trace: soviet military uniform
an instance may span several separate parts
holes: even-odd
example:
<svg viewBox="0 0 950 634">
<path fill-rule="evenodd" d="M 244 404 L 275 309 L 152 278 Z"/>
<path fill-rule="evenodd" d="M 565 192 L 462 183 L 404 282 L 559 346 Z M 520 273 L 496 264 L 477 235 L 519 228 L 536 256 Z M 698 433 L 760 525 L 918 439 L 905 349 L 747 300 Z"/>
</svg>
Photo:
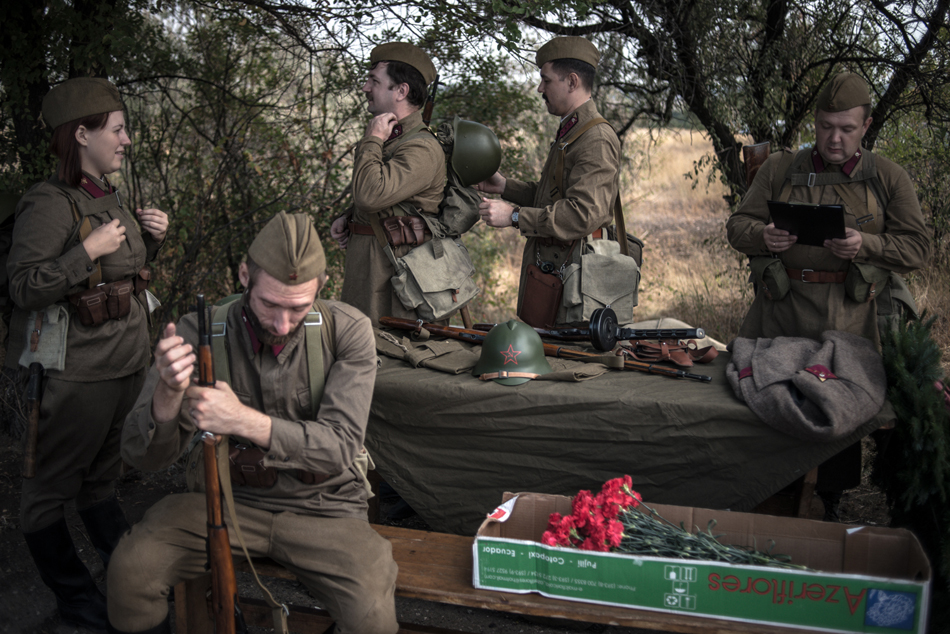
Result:
<svg viewBox="0 0 950 634">
<path fill-rule="evenodd" d="M 523 256 L 518 303 L 519 315 L 524 299 L 525 278 L 528 265 L 549 262 L 566 275 L 578 275 L 586 237 L 610 225 L 613 219 L 613 207 L 619 191 L 620 157 L 619 139 L 609 125 L 601 124 L 589 129 L 565 149 L 563 180 L 564 191 L 558 200 L 554 200 L 555 173 L 558 153 L 557 144 L 552 144 L 539 182 L 525 182 L 508 178 L 503 195 L 504 199 L 520 206 L 519 230 L 527 239 Z M 567 136 L 572 128 L 582 126 L 590 120 L 600 116 L 593 101 L 588 101 L 563 120 L 557 139 Z M 578 310 L 571 310 L 566 296 L 558 312 L 557 323 L 562 324 L 583 320 Z M 582 241 L 571 249 L 574 240 Z"/>
<path fill-rule="evenodd" d="M 404 211 L 393 210 L 393 206 L 404 203 L 425 214 L 436 214 L 442 200 L 445 181 L 445 155 L 437 139 L 427 131 L 417 132 L 405 140 L 401 136 L 422 125 L 422 113 L 417 111 L 398 122 L 400 133 L 383 142 L 373 135 L 364 136 L 356 149 L 352 189 L 355 207 L 348 212 L 351 221 L 341 299 L 359 309 L 368 316 L 376 327 L 380 316 L 417 319 L 415 311 L 406 309 L 395 295 L 390 280 L 394 273 L 393 266 L 370 227 L 372 216 L 380 219 L 395 215 L 406 215 Z M 396 258 L 405 255 L 412 247 L 404 245 L 393 249 Z"/>
<path fill-rule="evenodd" d="M 397 570 L 389 543 L 368 526 L 364 478 L 353 461 L 362 450 L 376 370 L 374 338 L 369 320 L 351 307 L 338 302 L 329 302 L 335 336 L 333 349 L 323 342 L 325 388 L 315 421 L 312 414 L 304 328 L 274 356 L 270 346 L 255 347 L 243 319 L 243 299 L 230 305 L 226 328 L 232 388 L 242 403 L 272 417 L 271 443 L 263 464 L 280 470 L 276 483 L 268 489 L 234 485 L 236 514 L 251 556 L 269 556 L 289 568 L 333 615 L 341 632 L 396 632 L 393 595 Z M 204 493 L 193 492 L 166 497 L 147 513 L 118 546 L 109 573 L 109 612 L 111 624 L 122 631 L 140 631 L 161 622 L 167 611 L 167 594 L 177 582 L 204 574 L 207 557 L 205 541 L 206 506 Z M 152 396 L 160 378 L 153 366 L 122 434 L 122 456 L 131 465 L 147 470 L 162 469 L 175 462 L 197 432 L 184 407 L 176 421 L 160 424 L 151 417 Z M 189 483 L 199 492 L 203 487 L 203 466 L 199 451 L 192 453 L 187 467 Z M 180 322 L 177 333 L 194 346 L 197 342 L 196 315 L 188 315 Z M 301 480 L 300 471 L 330 478 L 312 485 Z M 229 534 L 234 555 L 243 554 L 233 528 Z"/>
<path fill-rule="evenodd" d="M 840 195 L 835 185 L 787 187 L 781 174 L 784 194 L 773 194 L 773 186 L 782 163 L 782 153 L 775 153 L 763 164 L 737 210 L 726 223 L 729 243 L 739 251 L 751 256 L 769 256 L 769 251 L 763 239 L 763 229 L 770 221 L 767 200 L 788 197 L 787 202 L 843 205 L 845 209 L 845 226 L 862 231 L 862 245 L 854 260 L 900 273 L 905 273 L 922 267 L 930 257 L 931 245 L 911 179 L 902 167 L 880 156 L 873 156 L 879 180 L 888 201 L 886 209 L 881 209 L 865 180 L 842 184 L 864 205 L 857 208 Z M 746 338 L 792 336 L 819 339 L 822 332 L 829 330 L 844 331 L 863 336 L 879 344 L 878 299 L 860 303 L 846 296 L 844 281 L 825 283 L 804 281 L 800 273 L 797 279 L 789 274 L 790 290 L 784 298 L 772 301 L 761 287 L 737 335 Z M 861 456 L 860 443 L 856 443 L 819 466 L 818 489 L 826 498 L 826 507 L 842 491 L 860 485 Z M 787 269 L 821 271 L 845 275 L 852 263 L 838 258 L 828 248 L 794 244 L 789 249 L 776 255 Z M 792 160 L 793 173 L 819 173 L 825 171 L 843 171 L 853 178 L 861 173 L 867 151 L 862 149 L 844 165 L 825 164 L 815 149 L 801 152 Z"/>
<path fill-rule="evenodd" d="M 862 232 L 862 246 L 854 260 L 900 273 L 922 268 L 930 257 L 931 242 L 911 180 L 904 169 L 883 157 L 874 155 L 877 174 L 888 201 L 887 209 L 881 209 L 875 200 L 868 206 L 869 191 L 865 181 L 844 184 L 864 205 L 856 209 L 836 191 L 835 186 L 793 186 L 787 201 L 795 203 L 844 205 L 846 226 Z M 816 283 L 803 281 L 800 275 L 797 280 L 790 277 L 791 290 L 782 300 L 772 301 L 760 290 L 740 328 L 739 336 L 745 338 L 788 336 L 798 336 L 816 339 L 826 330 L 839 330 L 861 335 L 879 344 L 876 300 L 859 303 L 846 296 L 844 283 Z M 782 153 L 775 153 L 763 164 L 737 210 L 727 221 L 728 240 L 735 249 L 750 256 L 769 256 L 769 251 L 763 239 L 763 229 L 770 221 L 767 201 L 773 198 L 773 183 L 782 158 Z M 776 255 L 788 269 L 836 272 L 848 272 L 851 262 L 837 258 L 828 248 L 794 244 L 787 250 Z M 866 159 L 862 156 L 843 165 L 825 165 L 817 151 L 811 150 L 796 156 L 793 163 L 795 173 L 803 173 L 845 170 L 851 177 L 860 174 Z"/>
<path fill-rule="evenodd" d="M 83 326 L 66 296 L 87 289 L 86 281 L 96 268 L 80 242 L 70 198 L 80 203 L 95 200 L 87 189 L 70 187 L 55 177 L 30 189 L 18 204 L 8 267 L 10 294 L 15 304 L 5 365 L 16 369 L 23 349 L 28 345 L 29 313 L 57 303 L 69 306 L 70 313 L 64 371 L 47 370 L 39 424 L 36 478 L 23 480 L 20 520 L 24 533 L 38 530 L 63 518 L 63 505 L 74 498 L 80 511 L 112 496 L 121 465 L 118 451 L 121 425 L 141 387 L 149 359 L 148 314 L 143 297 L 132 300 L 130 313 L 121 319 L 110 319 L 97 326 Z M 118 251 L 99 258 L 103 283 L 132 279 L 158 252 L 160 245 L 146 232 L 142 232 L 127 205 L 121 207 L 115 192 L 101 197 L 116 202 L 89 217 L 92 230 L 117 218 L 127 231 Z"/>
</svg>

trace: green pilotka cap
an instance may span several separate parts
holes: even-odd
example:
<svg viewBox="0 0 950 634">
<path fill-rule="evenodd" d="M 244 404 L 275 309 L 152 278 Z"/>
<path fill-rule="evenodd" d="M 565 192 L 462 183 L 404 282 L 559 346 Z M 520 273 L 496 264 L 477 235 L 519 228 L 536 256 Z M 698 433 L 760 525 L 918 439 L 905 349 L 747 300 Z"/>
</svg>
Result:
<svg viewBox="0 0 950 634">
<path fill-rule="evenodd" d="M 374 65 L 379 62 L 396 61 L 408 64 L 419 71 L 427 85 L 431 84 L 435 79 L 437 75 L 436 69 L 428 54 L 418 47 L 408 43 L 398 42 L 392 42 L 376 46 L 370 53 L 370 64 Z"/>
<path fill-rule="evenodd" d="M 871 101 L 868 85 L 862 77 L 852 73 L 845 72 L 837 75 L 824 88 L 819 95 L 816 104 L 816 109 L 831 113 L 845 111 L 859 106 L 870 105 Z"/>
<path fill-rule="evenodd" d="M 248 251 L 248 256 L 266 272 L 282 284 L 297 285 L 311 281 L 325 272 L 326 268 L 325 253 L 318 234 L 310 218 L 305 214 L 288 214 L 280 212 L 268 222 L 253 241 Z"/>
<path fill-rule="evenodd" d="M 588 63 L 596 69 L 600 58 L 600 54 L 596 47 L 586 38 L 574 36 L 566 36 L 552 39 L 541 47 L 536 53 L 536 64 L 540 69 L 547 62 L 559 59 L 574 59 Z"/>
<path fill-rule="evenodd" d="M 50 128 L 54 129 L 65 123 L 93 115 L 123 110 L 123 106 L 117 88 L 106 79 L 90 77 L 72 78 L 52 88 L 42 100 L 42 117 Z"/>
</svg>

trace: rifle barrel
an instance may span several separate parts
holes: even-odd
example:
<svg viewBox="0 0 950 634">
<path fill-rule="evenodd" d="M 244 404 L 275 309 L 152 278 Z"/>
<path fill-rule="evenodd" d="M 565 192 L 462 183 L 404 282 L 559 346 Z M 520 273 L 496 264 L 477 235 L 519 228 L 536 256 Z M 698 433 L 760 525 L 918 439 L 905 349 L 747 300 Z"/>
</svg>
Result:
<svg viewBox="0 0 950 634">
<path fill-rule="evenodd" d="M 487 335 L 485 332 L 455 327 L 449 327 L 423 322 L 384 316 L 379 319 L 381 325 L 400 329 L 417 331 L 424 329 L 434 334 L 482 345 Z M 624 359 L 624 368 L 639 371 L 666 376 L 673 378 L 686 378 L 710 383 L 712 377 L 704 375 L 699 375 L 649 363 L 641 362 L 630 359 Z M 559 346 L 552 344 L 543 344 L 545 355 L 553 357 L 571 360 L 581 360 L 587 358 L 603 356 L 599 354 Z"/>
<path fill-rule="evenodd" d="M 28 479 L 36 476 L 36 455 L 38 439 L 38 430 L 41 399 L 43 367 L 39 362 L 32 362 L 30 366 L 30 375 L 27 387 L 27 394 L 26 398 L 29 408 L 29 414 L 25 438 L 23 477 Z"/>
</svg>

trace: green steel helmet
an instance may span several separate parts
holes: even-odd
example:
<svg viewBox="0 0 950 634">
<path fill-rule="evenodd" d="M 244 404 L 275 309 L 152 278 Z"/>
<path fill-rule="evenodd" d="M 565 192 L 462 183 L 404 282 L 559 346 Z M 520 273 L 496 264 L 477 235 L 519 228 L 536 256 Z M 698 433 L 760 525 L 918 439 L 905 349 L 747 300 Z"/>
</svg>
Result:
<svg viewBox="0 0 950 634">
<path fill-rule="evenodd" d="M 506 323 L 498 324 L 488 333 L 483 343 L 479 361 L 473 370 L 473 374 L 483 380 L 492 380 L 503 385 L 518 385 L 553 371 L 545 357 L 543 344 L 539 335 L 532 327 L 522 322 L 512 319 Z"/>
<path fill-rule="evenodd" d="M 479 123 L 461 119 L 457 116 L 453 120 L 454 144 L 451 160 L 452 167 L 458 175 L 465 188 L 491 177 L 498 169 L 501 162 L 501 148 L 497 137 L 491 129 Z"/>
</svg>

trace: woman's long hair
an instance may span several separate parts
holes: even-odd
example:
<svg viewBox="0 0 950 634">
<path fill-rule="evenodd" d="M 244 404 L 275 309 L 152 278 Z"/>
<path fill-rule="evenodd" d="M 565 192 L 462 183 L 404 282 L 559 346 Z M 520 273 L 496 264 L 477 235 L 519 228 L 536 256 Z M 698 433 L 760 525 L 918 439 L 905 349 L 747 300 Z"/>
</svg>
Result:
<svg viewBox="0 0 950 634">
<path fill-rule="evenodd" d="M 80 155 L 80 146 L 75 137 L 76 132 L 79 126 L 83 126 L 91 132 L 105 127 L 111 113 L 107 112 L 99 114 L 91 115 L 62 124 L 53 130 L 50 147 L 53 154 L 60 159 L 57 174 L 59 179 L 74 187 L 78 187 L 82 176 L 82 167 Z"/>
</svg>

